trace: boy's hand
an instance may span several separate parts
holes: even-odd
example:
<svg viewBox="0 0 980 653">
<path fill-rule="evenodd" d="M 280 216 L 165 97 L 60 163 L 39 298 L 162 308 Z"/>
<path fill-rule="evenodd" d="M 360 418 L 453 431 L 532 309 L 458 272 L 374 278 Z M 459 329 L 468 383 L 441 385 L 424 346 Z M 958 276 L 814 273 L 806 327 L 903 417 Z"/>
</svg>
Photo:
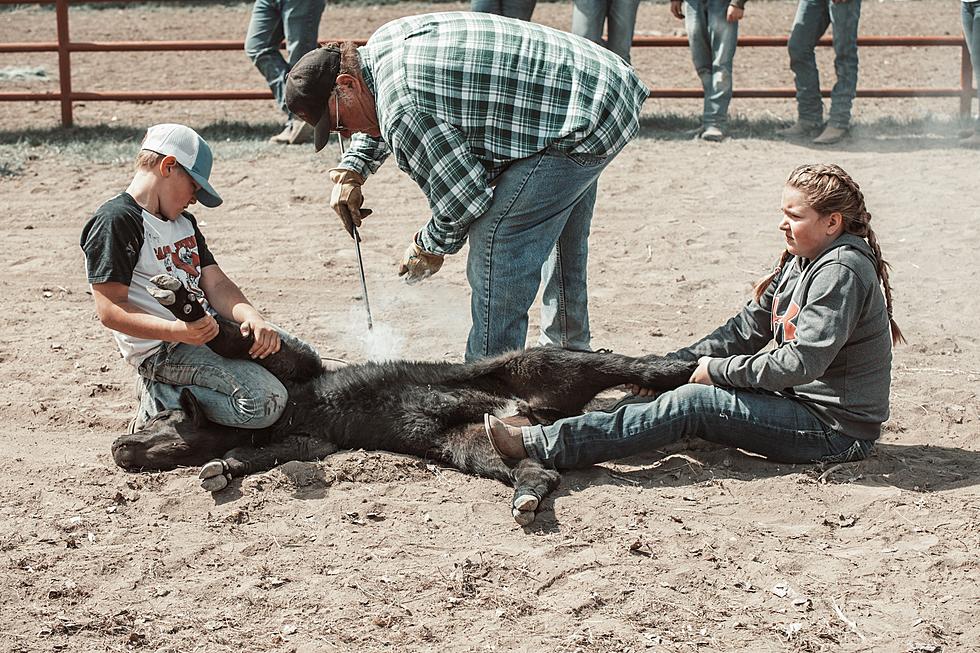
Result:
<svg viewBox="0 0 980 653">
<path fill-rule="evenodd" d="M 264 359 L 269 355 L 278 352 L 281 345 L 279 333 L 265 322 L 263 319 L 257 317 L 244 320 L 241 325 L 241 334 L 246 337 L 250 334 L 254 334 L 254 345 L 250 348 L 249 353 L 252 358 Z"/>
<path fill-rule="evenodd" d="M 742 19 L 744 15 L 744 9 L 737 7 L 733 5 L 729 5 L 727 12 L 727 22 L 731 23 L 735 23 Z"/>
<path fill-rule="evenodd" d="M 689 379 L 689 383 L 695 383 L 712 386 L 715 385 L 708 372 L 708 364 L 712 357 L 703 356 L 698 359 L 698 366 Z"/>
<path fill-rule="evenodd" d="M 178 320 L 171 323 L 174 333 L 173 341 L 196 346 L 204 345 L 218 335 L 219 327 L 215 319 L 210 315 L 191 322 L 185 322 Z"/>
<path fill-rule="evenodd" d="M 679 19 L 684 19 L 684 15 L 682 9 L 682 0 L 671 0 L 670 6 L 670 10 L 673 16 Z"/>
</svg>

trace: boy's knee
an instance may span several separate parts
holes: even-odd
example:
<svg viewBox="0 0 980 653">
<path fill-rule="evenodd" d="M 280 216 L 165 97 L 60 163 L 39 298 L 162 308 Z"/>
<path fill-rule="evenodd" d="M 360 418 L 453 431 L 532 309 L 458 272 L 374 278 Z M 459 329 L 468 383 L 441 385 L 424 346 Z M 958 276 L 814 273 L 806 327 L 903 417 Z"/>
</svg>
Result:
<svg viewBox="0 0 980 653">
<path fill-rule="evenodd" d="M 272 386 L 259 389 L 253 393 L 240 395 L 234 398 L 236 408 L 242 419 L 242 427 L 257 429 L 270 427 L 280 418 L 286 407 L 288 399 L 288 394 L 285 388 L 279 383 L 278 387 Z"/>
</svg>

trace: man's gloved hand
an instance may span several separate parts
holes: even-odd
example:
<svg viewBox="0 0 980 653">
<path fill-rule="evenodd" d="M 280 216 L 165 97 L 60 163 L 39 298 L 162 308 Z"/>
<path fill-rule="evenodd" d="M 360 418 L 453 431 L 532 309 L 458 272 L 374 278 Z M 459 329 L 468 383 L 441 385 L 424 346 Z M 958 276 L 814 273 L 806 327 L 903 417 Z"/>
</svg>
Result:
<svg viewBox="0 0 980 653">
<path fill-rule="evenodd" d="M 333 209 L 341 219 L 347 232 L 353 237 L 353 227 L 361 227 L 362 219 L 371 214 L 371 209 L 362 209 L 363 198 L 361 188 L 365 180 L 361 175 L 351 170 L 343 168 L 335 168 L 328 171 L 329 176 L 334 185 L 332 190 L 330 204 Z"/>
<path fill-rule="evenodd" d="M 406 283 L 412 285 L 424 280 L 437 272 L 443 266 L 444 256 L 424 250 L 421 244 L 420 233 L 417 233 L 412 244 L 407 248 L 400 264 L 398 273 L 400 277 L 404 276 Z"/>
</svg>

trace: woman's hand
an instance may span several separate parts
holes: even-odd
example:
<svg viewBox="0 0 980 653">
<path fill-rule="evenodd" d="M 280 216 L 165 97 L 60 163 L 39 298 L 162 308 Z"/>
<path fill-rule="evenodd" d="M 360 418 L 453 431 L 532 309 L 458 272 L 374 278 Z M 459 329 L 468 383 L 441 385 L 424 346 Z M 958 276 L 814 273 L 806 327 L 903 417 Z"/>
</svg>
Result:
<svg viewBox="0 0 980 653">
<path fill-rule="evenodd" d="M 711 357 L 703 356 L 698 359 L 698 366 L 692 374 L 689 380 L 689 383 L 695 383 L 712 386 L 715 385 L 708 372 L 708 363 L 712 360 Z"/>
</svg>

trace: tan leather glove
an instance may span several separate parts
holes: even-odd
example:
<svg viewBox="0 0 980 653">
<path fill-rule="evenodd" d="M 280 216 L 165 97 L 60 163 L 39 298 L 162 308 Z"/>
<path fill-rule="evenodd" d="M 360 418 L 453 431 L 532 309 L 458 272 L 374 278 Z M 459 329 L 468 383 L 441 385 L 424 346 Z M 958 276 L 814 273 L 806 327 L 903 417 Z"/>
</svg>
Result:
<svg viewBox="0 0 980 653">
<path fill-rule="evenodd" d="M 425 251 L 421 244 L 420 233 L 417 233 L 412 244 L 406 250 L 399 267 L 399 276 L 405 278 L 406 283 L 413 285 L 424 280 L 437 272 L 443 266 L 444 256 Z"/>
<path fill-rule="evenodd" d="M 371 214 L 371 209 L 362 209 L 363 198 L 361 188 L 365 180 L 361 175 L 351 170 L 342 168 L 335 168 L 328 171 L 329 176 L 334 185 L 332 190 L 330 203 L 332 208 L 339 216 L 347 232 L 353 237 L 353 227 L 361 227 L 362 219 Z"/>
</svg>

